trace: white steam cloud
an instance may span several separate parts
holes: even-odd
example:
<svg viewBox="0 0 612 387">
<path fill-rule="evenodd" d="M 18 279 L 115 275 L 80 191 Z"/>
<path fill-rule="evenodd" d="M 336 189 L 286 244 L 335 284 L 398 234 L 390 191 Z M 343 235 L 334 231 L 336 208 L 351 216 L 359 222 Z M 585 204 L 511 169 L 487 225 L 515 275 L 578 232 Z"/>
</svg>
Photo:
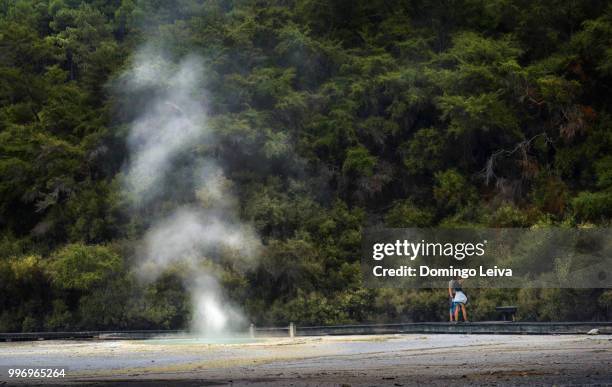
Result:
<svg viewBox="0 0 612 387">
<path fill-rule="evenodd" d="M 151 48 L 144 48 L 135 55 L 132 66 L 123 74 L 121 92 L 128 96 L 133 95 L 144 99 L 144 106 L 131 126 L 128 141 L 130 158 L 124 172 L 123 187 L 133 203 L 135 213 L 148 213 L 153 221 L 143 240 L 138 270 L 142 278 L 152 281 L 169 268 L 178 268 L 183 275 L 186 288 L 190 290 L 193 309 L 192 328 L 199 334 L 216 335 L 230 331 L 245 321 L 239 310 L 227 300 L 218 281 L 216 264 L 222 259 L 225 264 L 244 265 L 257 256 L 259 240 L 251 227 L 240 222 L 235 213 L 236 200 L 231 193 L 231 182 L 226 178 L 220 165 L 198 150 L 214 144 L 215 140 L 207 123 L 202 83 L 204 68 L 198 57 L 188 57 L 175 64 L 165 58 L 163 54 Z M 174 175 L 180 168 L 181 174 L 180 183 Z M 173 200 L 173 195 L 178 195 L 180 199 Z"/>
</svg>

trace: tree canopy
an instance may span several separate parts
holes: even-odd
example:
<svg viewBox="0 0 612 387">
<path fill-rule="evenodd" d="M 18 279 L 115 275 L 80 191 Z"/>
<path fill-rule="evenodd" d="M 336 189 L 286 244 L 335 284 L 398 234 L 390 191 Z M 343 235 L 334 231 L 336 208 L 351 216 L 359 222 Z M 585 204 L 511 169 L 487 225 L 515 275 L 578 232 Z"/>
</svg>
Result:
<svg viewBox="0 0 612 387">
<path fill-rule="evenodd" d="M 129 217 L 129 200 L 120 189 L 121 172 L 127 156 L 126 137 L 139 101 L 114 91 L 131 55 L 145 43 L 161 48 L 175 59 L 194 53 L 205 59 L 205 83 L 210 127 L 219 140 L 215 149 L 200 149 L 222 164 L 236 191 L 240 218 L 254 225 L 264 246 L 258 267 L 242 272 L 224 266 L 222 280 L 233 301 L 243 306 L 249 318 L 259 324 L 437 320 L 445 317 L 445 292 L 362 288 L 359 269 L 361 231 L 366 226 L 413 227 L 456 226 L 505 227 L 558 226 L 562 227 L 609 226 L 612 215 L 612 4 L 599 0 L 569 1 L 480 0 L 330 1 L 300 0 L 0 0 L 0 331 L 132 328 L 181 328 L 190 314 L 185 287 L 172 270 L 152 284 L 142 285 L 130 270 L 134 251 L 149 222 L 147 216 Z M 517 302 L 522 318 L 533 320 L 570 319 L 610 319 L 610 290 L 482 290 L 472 297 L 475 318 L 492 318 L 491 302 Z M 580 301 L 579 308 L 562 301 Z"/>
</svg>

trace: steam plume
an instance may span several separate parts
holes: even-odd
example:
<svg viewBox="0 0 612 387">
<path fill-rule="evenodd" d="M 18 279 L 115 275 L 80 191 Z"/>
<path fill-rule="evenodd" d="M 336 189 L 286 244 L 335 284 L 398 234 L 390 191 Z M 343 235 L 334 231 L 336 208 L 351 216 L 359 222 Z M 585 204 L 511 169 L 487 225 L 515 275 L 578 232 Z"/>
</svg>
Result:
<svg viewBox="0 0 612 387">
<path fill-rule="evenodd" d="M 213 335 L 228 331 L 243 320 L 239 310 L 226 299 L 218 281 L 214 263 L 222 259 L 228 264 L 242 265 L 256 257 L 259 241 L 251 227 L 240 222 L 235 213 L 235 200 L 231 193 L 231 182 L 226 178 L 220 165 L 200 150 L 215 144 L 215 138 L 207 122 L 205 98 L 202 85 L 202 77 L 205 72 L 201 60 L 193 56 L 187 57 L 175 64 L 158 51 L 146 46 L 135 55 L 132 65 L 121 77 L 122 93 L 140 99 L 133 104 L 143 106 L 131 124 L 128 140 L 130 159 L 125 169 L 123 183 L 124 191 L 131 199 L 135 213 L 146 213 L 153 220 L 144 236 L 137 270 L 143 279 L 153 280 L 170 267 L 181 267 L 186 287 L 190 290 L 193 309 L 192 328 L 201 334 Z M 182 178 L 178 179 L 173 175 L 180 171 Z"/>
</svg>

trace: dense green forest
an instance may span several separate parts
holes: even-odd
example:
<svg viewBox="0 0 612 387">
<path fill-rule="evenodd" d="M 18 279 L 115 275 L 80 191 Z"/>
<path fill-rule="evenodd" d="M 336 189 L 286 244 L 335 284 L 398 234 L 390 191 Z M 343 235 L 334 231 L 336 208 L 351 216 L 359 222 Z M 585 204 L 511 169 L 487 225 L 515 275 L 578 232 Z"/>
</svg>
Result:
<svg viewBox="0 0 612 387">
<path fill-rule="evenodd" d="M 403 1 L 229 0 L 0 0 L 0 331 L 184 328 L 189 320 L 190 304 L 178 267 L 149 284 L 139 281 L 132 269 L 134 251 L 148 225 L 147 209 L 135 217 L 119 183 L 127 155 L 126 138 L 138 101 L 114 91 L 131 56 L 144 44 L 153 45 L 177 59 L 192 53 L 204 58 L 208 121 L 218 140 L 214 149 L 199 149 L 223 165 L 237 199 L 240 219 L 254 225 L 263 245 L 257 265 L 243 272 L 220 262 L 221 282 L 231 298 L 255 324 L 325 324 L 376 321 L 432 321 L 447 319 L 446 290 L 370 289 L 361 287 L 360 248 L 362 228 L 379 225 L 394 227 L 579 227 L 610 226 L 612 203 L 612 4 L 596 0 L 407 0 Z M 472 289 L 471 319 L 495 319 L 494 305 L 514 302 L 524 320 L 599 320 L 612 318 L 612 292 L 604 289 Z"/>
</svg>

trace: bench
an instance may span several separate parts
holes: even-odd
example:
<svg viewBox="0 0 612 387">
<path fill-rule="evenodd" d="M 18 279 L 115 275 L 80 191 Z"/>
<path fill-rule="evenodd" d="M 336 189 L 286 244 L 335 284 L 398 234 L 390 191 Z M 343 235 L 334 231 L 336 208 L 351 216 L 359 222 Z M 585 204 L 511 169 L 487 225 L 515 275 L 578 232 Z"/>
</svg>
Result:
<svg viewBox="0 0 612 387">
<path fill-rule="evenodd" d="M 497 306 L 499 307 L 495 307 L 496 311 L 500 313 L 502 317 L 502 321 L 515 321 L 516 311 L 517 313 L 517 307 L 515 306 Z"/>
</svg>

